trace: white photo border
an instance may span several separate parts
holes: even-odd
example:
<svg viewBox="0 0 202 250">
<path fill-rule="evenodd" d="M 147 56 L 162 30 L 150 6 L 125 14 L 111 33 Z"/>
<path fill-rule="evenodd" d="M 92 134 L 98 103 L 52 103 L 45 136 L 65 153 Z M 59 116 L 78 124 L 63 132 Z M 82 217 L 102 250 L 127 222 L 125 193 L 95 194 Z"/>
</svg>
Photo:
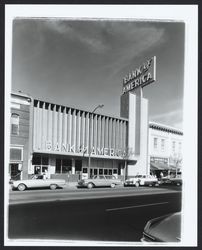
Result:
<svg viewBox="0 0 202 250">
<path fill-rule="evenodd" d="M 197 125 L 198 109 L 197 97 L 198 91 L 198 5 L 54 5 L 29 5 L 20 5 L 5 5 L 5 129 L 4 133 L 5 143 L 5 166 L 4 177 L 5 183 L 8 183 L 7 168 L 9 161 L 9 116 L 10 111 L 11 75 L 12 53 L 12 25 L 13 19 L 17 17 L 24 18 L 34 17 L 37 18 L 45 17 L 68 18 L 74 18 L 78 19 L 82 18 L 122 19 L 127 19 L 153 21 L 181 21 L 185 23 L 185 42 L 184 95 L 184 119 L 183 124 L 184 144 L 183 153 L 184 169 L 183 176 L 184 180 L 183 191 L 183 209 L 184 219 L 182 227 L 183 238 L 180 244 L 159 244 L 155 243 L 155 245 L 138 243 L 116 242 L 112 243 L 108 242 L 59 241 L 25 240 L 9 240 L 7 237 L 8 221 L 5 219 L 4 224 L 4 242 L 6 246 L 90 246 L 183 246 L 197 246 L 197 209 L 198 203 L 197 199 L 198 193 L 197 172 L 198 174 L 197 163 L 197 140 L 198 136 L 197 132 L 198 128 Z M 5 186 L 4 214 L 4 218 L 8 217 L 8 185 Z"/>
</svg>

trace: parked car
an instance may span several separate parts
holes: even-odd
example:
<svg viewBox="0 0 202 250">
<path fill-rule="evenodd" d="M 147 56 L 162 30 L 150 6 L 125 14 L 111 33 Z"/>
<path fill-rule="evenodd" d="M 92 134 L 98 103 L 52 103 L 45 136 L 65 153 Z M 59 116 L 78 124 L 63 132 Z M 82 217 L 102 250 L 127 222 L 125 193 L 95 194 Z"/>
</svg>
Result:
<svg viewBox="0 0 202 250">
<path fill-rule="evenodd" d="M 176 178 L 170 178 L 170 180 L 171 184 L 179 186 L 183 185 L 182 184 L 182 178 L 178 177 L 174 177 Z"/>
<path fill-rule="evenodd" d="M 181 186 L 182 184 L 182 178 L 177 176 L 178 177 L 165 177 L 161 179 L 160 183 L 163 184 L 167 184 Z"/>
<path fill-rule="evenodd" d="M 170 214 L 156 218 L 149 220 L 146 225 L 144 229 L 143 236 L 141 239 L 142 242 L 180 242 L 181 238 L 181 212 L 177 212 L 177 213 Z"/>
<path fill-rule="evenodd" d="M 124 182 L 124 186 L 137 186 L 135 187 L 142 186 L 151 186 L 158 185 L 158 179 L 156 177 L 149 175 L 135 175 L 137 176 L 128 179 Z"/>
<path fill-rule="evenodd" d="M 53 190 L 57 188 L 58 187 L 64 187 L 66 184 L 65 180 L 61 179 L 44 179 L 44 176 L 42 175 L 37 175 L 39 176 L 35 176 L 31 179 L 22 180 L 14 181 L 13 182 L 11 185 L 12 185 L 12 189 L 15 190 L 24 191 L 25 189 L 34 188 L 43 188 L 48 187 Z"/>
<path fill-rule="evenodd" d="M 86 179 L 79 180 L 78 183 L 77 187 L 86 187 L 90 189 L 96 187 L 107 186 L 111 186 L 112 188 L 118 185 L 122 184 L 122 182 L 121 180 L 116 178 L 115 176 L 111 175 L 95 175 L 94 177 Z"/>
</svg>

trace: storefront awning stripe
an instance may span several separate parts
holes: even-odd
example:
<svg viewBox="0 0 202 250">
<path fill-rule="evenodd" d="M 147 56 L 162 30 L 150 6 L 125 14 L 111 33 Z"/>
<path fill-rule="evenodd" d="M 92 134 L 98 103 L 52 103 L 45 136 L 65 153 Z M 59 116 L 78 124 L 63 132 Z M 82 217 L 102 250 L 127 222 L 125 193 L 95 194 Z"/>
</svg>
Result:
<svg viewBox="0 0 202 250">
<path fill-rule="evenodd" d="M 177 169 L 173 166 L 163 163 L 160 163 L 156 162 L 154 163 L 150 163 L 150 169 L 153 170 L 175 170 Z"/>
</svg>

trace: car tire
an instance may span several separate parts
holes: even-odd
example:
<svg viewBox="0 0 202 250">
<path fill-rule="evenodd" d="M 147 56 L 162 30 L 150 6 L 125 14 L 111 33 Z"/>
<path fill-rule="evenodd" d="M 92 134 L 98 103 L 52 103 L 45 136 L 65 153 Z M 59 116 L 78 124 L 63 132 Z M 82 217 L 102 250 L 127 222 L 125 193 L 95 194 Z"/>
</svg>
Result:
<svg viewBox="0 0 202 250">
<path fill-rule="evenodd" d="M 88 189 L 92 189 L 94 186 L 94 184 L 92 183 L 88 183 L 87 186 Z"/>
<path fill-rule="evenodd" d="M 139 182 L 136 182 L 135 185 L 137 187 L 139 187 L 140 183 L 139 185 Z"/>
<path fill-rule="evenodd" d="M 24 191 L 26 188 L 25 184 L 22 183 L 18 185 L 17 189 L 20 191 Z"/>
<path fill-rule="evenodd" d="M 111 184 L 111 188 L 115 188 L 116 185 L 113 183 Z"/>
<path fill-rule="evenodd" d="M 57 185 L 55 184 L 51 184 L 50 187 L 51 190 L 55 190 L 57 187 Z"/>
</svg>

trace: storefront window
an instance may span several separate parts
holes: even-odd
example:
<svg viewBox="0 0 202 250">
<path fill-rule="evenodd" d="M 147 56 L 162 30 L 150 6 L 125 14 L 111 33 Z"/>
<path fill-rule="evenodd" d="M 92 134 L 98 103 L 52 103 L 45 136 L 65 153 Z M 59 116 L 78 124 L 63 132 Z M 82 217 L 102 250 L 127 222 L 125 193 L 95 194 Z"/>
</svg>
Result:
<svg viewBox="0 0 202 250">
<path fill-rule="evenodd" d="M 113 174 L 117 174 L 117 169 L 113 169 Z"/>
<path fill-rule="evenodd" d="M 75 160 L 75 171 L 81 171 L 82 167 L 82 160 Z"/>
<path fill-rule="evenodd" d="M 56 168 L 55 172 L 58 173 L 70 173 L 72 169 L 72 163 L 71 159 L 56 159 Z"/>
<path fill-rule="evenodd" d="M 99 175 L 103 175 L 103 169 L 99 169 Z"/>
<path fill-rule="evenodd" d="M 44 157 L 43 155 L 42 160 L 42 165 L 49 165 L 48 158 L 49 157 Z"/>
<path fill-rule="evenodd" d="M 87 173 L 87 168 L 83 168 L 83 173 Z"/>
<path fill-rule="evenodd" d="M 108 169 L 104 169 L 104 175 L 108 175 Z"/>
<path fill-rule="evenodd" d="M 62 166 L 62 173 L 67 173 L 71 172 L 71 166 Z"/>
<path fill-rule="evenodd" d="M 57 173 L 61 173 L 61 159 L 56 159 L 56 168 L 55 172 Z"/>
<path fill-rule="evenodd" d="M 34 155 L 32 160 L 32 164 L 35 165 L 41 165 L 41 157 L 37 155 Z"/>
<path fill-rule="evenodd" d="M 45 171 L 45 170 L 48 171 L 48 167 L 46 166 L 42 166 L 42 173 L 46 172 Z"/>
</svg>

